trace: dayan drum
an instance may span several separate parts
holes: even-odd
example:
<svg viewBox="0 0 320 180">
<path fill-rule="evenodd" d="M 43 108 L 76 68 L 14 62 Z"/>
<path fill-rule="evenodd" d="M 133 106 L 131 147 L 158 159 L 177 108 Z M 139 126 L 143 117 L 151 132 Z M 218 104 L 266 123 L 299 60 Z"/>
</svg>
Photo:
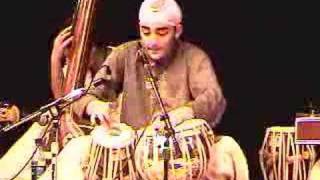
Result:
<svg viewBox="0 0 320 180">
<path fill-rule="evenodd" d="M 276 126 L 274 127 L 267 128 L 263 144 L 260 150 L 259 155 L 260 164 L 263 174 L 265 180 L 307 180 L 309 174 L 312 166 L 315 163 L 316 157 L 315 147 L 312 145 L 301 145 L 295 144 L 295 127 L 282 127 Z"/>
<path fill-rule="evenodd" d="M 103 126 L 98 126 L 91 132 L 92 136 L 92 141 L 90 149 L 90 153 L 88 169 L 86 171 L 86 179 L 90 180 L 94 180 L 101 179 L 106 180 L 125 179 L 132 180 L 136 179 L 136 175 L 135 166 L 133 158 L 133 154 L 135 142 L 135 131 L 130 127 L 122 123 L 121 123 L 118 129 L 112 129 L 106 130 Z"/>
<path fill-rule="evenodd" d="M 174 128 L 177 142 L 176 144 L 170 136 L 169 143 L 169 153 L 170 159 L 167 167 L 169 179 L 199 179 L 204 173 L 207 168 L 207 166 L 209 159 L 209 150 L 213 144 L 214 134 L 210 127 L 205 120 L 199 119 L 191 119 L 185 121 Z M 138 139 L 135 156 L 136 168 L 141 179 L 162 180 L 164 175 L 164 160 L 163 156 L 164 144 L 166 138 L 161 130 L 155 129 L 153 125 L 151 125 L 144 131 Z"/>
</svg>

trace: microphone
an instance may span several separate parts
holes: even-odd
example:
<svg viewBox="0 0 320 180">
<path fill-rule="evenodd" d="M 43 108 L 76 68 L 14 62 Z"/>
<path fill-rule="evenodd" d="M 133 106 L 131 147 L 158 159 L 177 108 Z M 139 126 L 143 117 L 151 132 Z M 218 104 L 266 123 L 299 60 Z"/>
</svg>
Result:
<svg viewBox="0 0 320 180">
<path fill-rule="evenodd" d="M 138 47 L 139 47 L 137 51 L 137 55 L 141 57 L 144 65 L 148 65 L 149 64 L 149 60 L 151 59 L 149 55 L 148 54 L 147 52 L 146 54 L 146 50 L 143 46 L 140 40 L 138 43 Z"/>
<path fill-rule="evenodd" d="M 82 87 L 83 88 L 80 88 L 73 90 L 65 96 L 61 98 L 65 101 L 72 101 L 78 99 L 87 93 L 87 88 Z M 92 82 L 90 87 L 87 87 L 90 88 L 92 87 L 95 88 L 105 83 L 109 80 L 108 77 L 106 78 L 99 78 L 95 80 L 92 81 L 94 82 Z"/>
<path fill-rule="evenodd" d="M 44 110 L 45 111 L 49 108 L 53 106 L 57 106 L 57 108 L 61 109 L 68 105 L 69 103 L 73 103 L 75 101 L 79 99 L 84 95 L 86 94 L 88 89 L 83 87 L 81 88 L 75 89 L 71 91 L 71 92 L 64 96 L 60 98 L 59 98 L 52 102 L 40 108 L 40 111 Z M 100 78 L 95 80 L 94 80 L 90 86 L 97 87 L 106 82 L 107 80 L 104 78 Z"/>
<path fill-rule="evenodd" d="M 148 53 L 146 48 L 142 46 L 141 42 L 139 42 L 138 45 L 139 49 L 137 51 L 137 57 L 139 57 L 140 61 L 142 58 L 142 62 L 145 69 L 152 68 L 155 66 L 157 66 L 157 65 L 162 63 L 160 62 L 154 61 L 151 57 L 149 53 Z"/>
<path fill-rule="evenodd" d="M 73 90 L 65 96 L 62 97 L 57 99 L 51 103 L 40 108 L 40 112 L 44 112 L 43 113 L 40 117 L 39 121 L 38 121 L 40 125 L 45 125 L 46 123 L 50 121 L 48 120 L 54 116 L 58 116 L 60 111 L 66 107 L 79 99 L 86 94 L 87 94 L 88 89 L 86 88 L 80 88 Z M 102 78 L 98 78 L 100 79 L 97 79 L 92 82 L 91 87 L 97 87 L 106 82 L 106 79 Z"/>
<path fill-rule="evenodd" d="M 65 96 L 63 97 L 62 98 L 63 101 L 72 101 L 81 97 L 86 92 L 86 88 L 81 88 L 73 90 Z"/>
<path fill-rule="evenodd" d="M 84 88 L 81 88 L 73 90 L 65 96 L 62 97 L 57 99 L 54 101 L 46 105 L 41 107 L 39 111 L 41 112 L 40 119 L 39 117 L 38 123 L 42 126 L 44 126 L 45 125 L 55 117 L 59 115 L 59 112 L 70 104 L 81 98 L 82 96 L 86 94 L 86 89 Z"/>
</svg>

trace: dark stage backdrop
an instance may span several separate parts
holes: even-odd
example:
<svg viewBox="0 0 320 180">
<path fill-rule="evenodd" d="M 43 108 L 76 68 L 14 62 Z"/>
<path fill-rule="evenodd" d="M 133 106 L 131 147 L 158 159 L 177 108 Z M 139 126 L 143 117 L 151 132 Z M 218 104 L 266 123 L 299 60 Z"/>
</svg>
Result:
<svg viewBox="0 0 320 180">
<path fill-rule="evenodd" d="M 214 60 L 214 65 L 228 103 L 228 107 L 221 123 L 216 130 L 218 133 L 229 135 L 235 138 L 245 152 L 249 162 L 250 172 L 252 179 L 262 179 L 260 167 L 258 161 L 258 151 L 261 146 L 266 127 L 281 125 L 293 125 L 295 112 L 300 111 L 310 98 L 316 105 L 320 105 L 320 78 L 318 65 L 319 57 L 319 30 L 316 26 L 320 20 L 315 5 L 294 3 L 290 1 L 266 1 L 262 2 L 252 1 L 218 1 L 210 0 L 186 1 L 179 0 L 184 12 L 184 39 L 194 42 L 204 48 Z M 53 38 L 61 28 L 65 19 L 71 16 L 75 1 L 69 0 L 48 0 L 44 1 L 6 2 L 0 6 L 9 12 L 1 11 L 0 44 L 0 75 L 1 81 L 0 100 L 7 100 L 17 105 L 27 114 L 53 100 L 49 85 L 49 59 Z M 99 7 L 96 28 L 96 42 L 108 45 L 116 45 L 122 42 L 138 37 L 136 25 L 140 1 L 134 0 L 104 0 Z M 14 140 L 2 141 L 0 147 L 2 153 Z M 11 138 L 17 138 L 24 131 L 20 129 L 19 133 L 12 133 Z"/>
</svg>

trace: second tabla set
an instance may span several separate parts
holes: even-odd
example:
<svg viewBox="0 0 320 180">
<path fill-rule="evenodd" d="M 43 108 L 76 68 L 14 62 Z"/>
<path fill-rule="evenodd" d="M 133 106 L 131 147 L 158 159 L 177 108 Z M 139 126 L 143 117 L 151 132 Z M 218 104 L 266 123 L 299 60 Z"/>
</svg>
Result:
<svg viewBox="0 0 320 180">
<path fill-rule="evenodd" d="M 144 179 L 149 180 L 164 179 L 164 159 L 163 154 L 164 148 L 165 136 L 151 125 L 142 130 L 134 131 L 131 127 L 121 123 L 118 129 L 114 130 L 107 130 L 101 126 L 95 127 L 91 134 L 92 140 L 90 148 L 89 163 L 86 170 L 86 179 L 92 180 L 101 179 Z M 169 140 L 169 153 L 170 157 L 167 169 L 169 179 L 198 179 L 205 173 L 210 156 L 209 151 L 214 142 L 214 135 L 212 130 L 206 121 L 201 119 L 189 119 L 174 127 L 177 144 L 175 144 L 171 136 Z"/>
<path fill-rule="evenodd" d="M 291 126 L 275 126 L 267 128 L 263 144 L 260 150 L 260 163 L 263 174 L 265 180 L 287 180 L 291 179 L 296 180 L 307 180 L 310 173 L 311 168 L 314 164 L 316 160 L 316 151 L 314 145 L 306 144 L 295 144 L 295 138 L 296 134 L 295 131 L 295 127 Z"/>
</svg>

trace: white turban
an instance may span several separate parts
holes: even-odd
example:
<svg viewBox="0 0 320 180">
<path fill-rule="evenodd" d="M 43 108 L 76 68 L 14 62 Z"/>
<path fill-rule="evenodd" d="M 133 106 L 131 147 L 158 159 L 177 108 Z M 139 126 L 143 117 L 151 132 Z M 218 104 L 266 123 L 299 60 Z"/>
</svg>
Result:
<svg viewBox="0 0 320 180">
<path fill-rule="evenodd" d="M 140 25 L 166 25 L 175 26 L 181 23 L 182 19 L 182 14 L 181 10 L 179 6 L 175 1 L 176 0 L 144 0 L 140 8 L 139 15 L 139 20 Z"/>
</svg>

